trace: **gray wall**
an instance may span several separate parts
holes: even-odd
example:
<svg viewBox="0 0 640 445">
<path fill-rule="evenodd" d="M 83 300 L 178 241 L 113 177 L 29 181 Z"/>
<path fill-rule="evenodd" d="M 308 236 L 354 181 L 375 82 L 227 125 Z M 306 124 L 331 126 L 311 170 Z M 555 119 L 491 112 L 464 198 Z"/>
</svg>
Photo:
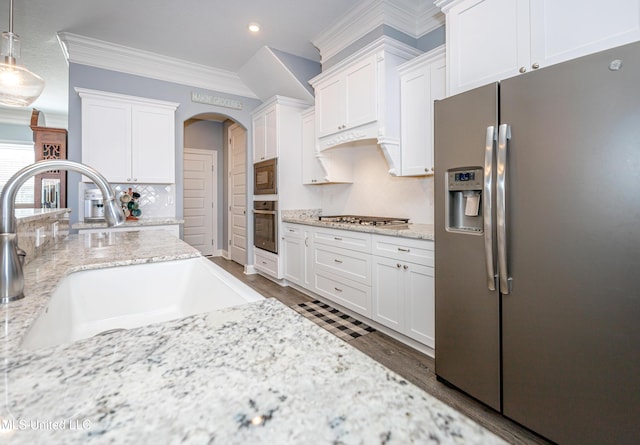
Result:
<svg viewBox="0 0 640 445">
<path fill-rule="evenodd" d="M 0 140 L 4 141 L 21 142 L 28 142 L 33 143 L 33 133 L 30 127 L 30 122 L 26 121 L 23 125 L 3 123 L 0 123 Z"/>
<path fill-rule="evenodd" d="M 439 46 L 445 43 L 445 27 L 442 26 L 417 39 L 387 25 L 381 25 L 339 52 L 331 58 L 323 62 L 322 66 L 323 70 L 327 69 L 343 60 L 377 39 L 383 36 L 389 37 L 426 52 Z"/>
<path fill-rule="evenodd" d="M 81 100 L 73 88 L 78 87 L 174 102 L 181 104 L 176 111 L 176 125 L 175 129 L 176 145 L 176 210 L 178 219 L 182 217 L 183 197 L 183 170 L 184 122 L 194 116 L 213 113 L 225 116 L 237 122 L 247 130 L 248 141 L 251 141 L 251 111 L 262 103 L 257 99 L 248 98 L 149 78 L 77 64 L 69 63 L 69 117 L 68 156 L 70 160 L 81 161 Z M 196 91 L 242 101 L 242 109 L 238 110 L 212 105 L 191 102 L 191 91 Z M 78 200 L 78 185 L 81 176 L 70 172 L 68 183 L 68 201 L 74 208 Z M 77 221 L 77 211 L 72 211 L 71 222 Z M 251 164 L 247 162 L 247 174 L 249 178 Z M 252 195 L 252 190 L 248 190 L 248 197 Z M 247 143 L 248 151 L 251 144 Z M 247 159 L 252 159 L 248 154 Z M 252 239 L 248 241 L 252 244 Z"/>
</svg>

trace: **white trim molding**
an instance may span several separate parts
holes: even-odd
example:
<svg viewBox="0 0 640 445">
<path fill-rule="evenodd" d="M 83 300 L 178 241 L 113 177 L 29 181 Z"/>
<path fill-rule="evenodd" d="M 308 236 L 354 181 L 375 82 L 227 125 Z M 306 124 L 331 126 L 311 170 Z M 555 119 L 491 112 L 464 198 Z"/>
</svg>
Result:
<svg viewBox="0 0 640 445">
<path fill-rule="evenodd" d="M 58 39 L 68 62 L 74 63 L 141 76 L 210 90 L 252 98 L 257 98 L 255 94 L 244 84 L 236 73 L 228 71 L 205 66 L 165 56 L 74 34 L 66 32 L 58 32 Z"/>
<path fill-rule="evenodd" d="M 416 39 L 444 25 L 444 16 L 432 2 L 426 1 L 417 2 L 413 0 L 363 0 L 348 12 L 338 21 L 313 40 L 313 44 L 319 49 L 322 61 L 326 61 L 357 41 L 368 33 L 380 26 L 387 25 Z"/>
<path fill-rule="evenodd" d="M 29 107 L 25 108 L 4 108 L 3 106 L 0 110 L 0 123 L 18 125 L 30 126 L 32 112 L 33 108 Z M 67 114 L 63 114 L 48 112 L 45 115 L 45 126 L 52 128 L 68 128 L 68 119 Z"/>
</svg>

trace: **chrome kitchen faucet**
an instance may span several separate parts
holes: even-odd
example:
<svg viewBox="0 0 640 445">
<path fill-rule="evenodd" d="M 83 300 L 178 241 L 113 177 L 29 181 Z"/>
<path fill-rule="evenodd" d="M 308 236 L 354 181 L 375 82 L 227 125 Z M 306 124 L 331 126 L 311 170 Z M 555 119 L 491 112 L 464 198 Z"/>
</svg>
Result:
<svg viewBox="0 0 640 445">
<path fill-rule="evenodd" d="M 1 220 L 0 225 L 0 303 L 6 303 L 24 298 L 24 278 L 22 265 L 25 253 L 17 246 L 17 227 L 15 215 L 15 200 L 17 192 L 26 180 L 39 173 L 58 169 L 74 171 L 83 174 L 92 180 L 102 192 L 105 218 L 109 226 L 116 226 L 124 223 L 125 219 L 122 209 L 116 201 L 114 192 L 104 177 L 93 168 L 83 164 L 65 160 L 45 160 L 30 165 L 15 173 L 6 183 L 0 197 Z"/>
</svg>

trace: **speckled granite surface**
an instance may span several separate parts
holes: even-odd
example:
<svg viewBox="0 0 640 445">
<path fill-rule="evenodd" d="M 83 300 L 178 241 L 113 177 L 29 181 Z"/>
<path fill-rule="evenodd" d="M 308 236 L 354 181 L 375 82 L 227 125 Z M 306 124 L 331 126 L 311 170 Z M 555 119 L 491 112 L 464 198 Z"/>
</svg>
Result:
<svg viewBox="0 0 640 445">
<path fill-rule="evenodd" d="M 434 224 L 409 224 L 405 226 L 373 226 L 354 224 L 322 221 L 315 217 L 310 217 L 293 215 L 291 216 L 283 214 L 282 221 L 285 222 L 347 230 L 401 237 L 419 239 L 430 240 L 434 240 Z"/>
<path fill-rule="evenodd" d="M 119 227 L 129 227 L 152 226 L 161 225 L 184 224 L 184 220 L 175 218 L 142 218 L 138 220 L 127 220 L 125 224 Z M 70 228 L 74 229 L 108 228 L 106 222 L 75 222 Z"/>
<path fill-rule="evenodd" d="M 18 246 L 26 252 L 25 263 L 26 264 L 32 261 L 38 256 L 42 255 L 58 240 L 67 236 L 69 232 L 69 215 L 70 209 L 35 209 L 16 209 L 15 214 L 17 223 L 18 241 Z M 38 247 L 36 247 L 36 229 L 43 229 L 43 236 Z M 56 235 L 54 238 L 54 225 L 56 223 Z"/>
<path fill-rule="evenodd" d="M 27 298 L 1 308 L 3 319 L 2 340 L 2 426 L 15 428 L 0 435 L 0 441 L 21 444 L 127 443 L 146 444 L 210 443 L 229 444 L 375 444 L 379 443 L 502 444 L 500 439 L 275 300 L 268 300 L 36 351 L 21 350 L 19 340 L 61 275 L 71 270 L 191 256 L 194 250 L 171 235 L 155 231 L 118 233 L 101 239 L 93 235 L 71 235 L 64 246 L 56 246 L 47 257 L 39 258 L 27 267 Z"/>
</svg>

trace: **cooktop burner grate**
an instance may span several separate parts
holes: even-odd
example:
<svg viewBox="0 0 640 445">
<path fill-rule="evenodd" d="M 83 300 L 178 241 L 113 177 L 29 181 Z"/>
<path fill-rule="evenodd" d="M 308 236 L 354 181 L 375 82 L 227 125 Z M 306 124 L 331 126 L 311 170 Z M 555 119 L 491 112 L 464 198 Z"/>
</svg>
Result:
<svg viewBox="0 0 640 445">
<path fill-rule="evenodd" d="M 328 215 L 326 216 L 319 216 L 319 221 L 332 222 L 366 225 L 397 225 L 408 224 L 409 219 L 405 218 L 379 217 L 352 215 Z"/>
</svg>

